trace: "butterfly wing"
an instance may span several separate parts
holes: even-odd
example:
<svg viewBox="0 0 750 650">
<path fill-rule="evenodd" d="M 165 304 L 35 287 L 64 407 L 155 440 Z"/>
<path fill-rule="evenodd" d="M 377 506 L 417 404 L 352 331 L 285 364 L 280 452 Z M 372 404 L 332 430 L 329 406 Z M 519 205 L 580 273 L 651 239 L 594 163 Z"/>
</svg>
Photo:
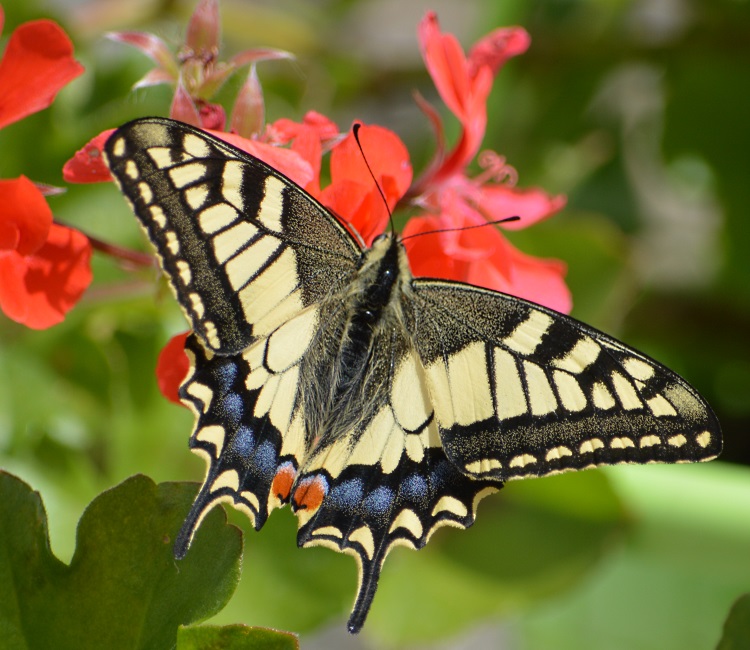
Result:
<svg viewBox="0 0 750 650">
<path fill-rule="evenodd" d="M 415 280 L 414 310 L 421 322 L 415 334 L 446 455 L 467 476 L 505 480 L 620 463 L 689 462 L 713 459 L 721 452 L 720 426 L 707 403 L 684 380 L 660 364 L 608 336 L 566 316 L 513 297 L 459 283 L 429 280 Z"/>
<path fill-rule="evenodd" d="M 309 444 L 304 408 L 299 391 L 299 360 L 308 352 L 319 324 L 319 305 L 344 291 L 356 271 L 361 252 L 356 242 L 326 209 L 284 176 L 257 159 L 195 128 L 163 118 L 146 118 L 122 126 L 106 142 L 105 155 L 113 175 L 156 250 L 161 265 L 194 331 L 185 346 L 192 366 L 180 390 L 182 401 L 194 411 L 196 420 L 189 446 L 209 463 L 204 483 L 179 536 L 175 548 L 179 558 L 186 552 L 194 532 L 205 513 L 219 501 L 227 501 L 245 512 L 258 530 L 273 508 L 286 502 L 298 468 Z"/>
<path fill-rule="evenodd" d="M 159 255 L 160 263 L 193 329 L 207 348 L 224 355 L 240 352 L 304 308 L 315 303 L 346 282 L 355 269 L 361 252 L 356 242 L 328 211 L 291 181 L 255 157 L 188 125 L 162 118 L 148 118 L 134 121 L 118 129 L 105 144 L 105 156 L 113 175 Z"/>
<path fill-rule="evenodd" d="M 357 595 L 348 625 L 351 632 L 357 632 L 363 624 L 376 590 L 382 564 L 392 547 L 402 545 L 416 549 L 423 547 L 437 528 L 445 525 L 466 528 L 474 522 L 478 502 L 482 497 L 501 488 L 503 484 L 493 478 L 479 479 L 468 476 L 453 464 L 444 453 L 422 365 L 407 328 L 395 326 L 383 329 L 372 341 L 372 355 L 359 387 L 362 407 L 359 420 L 348 430 L 318 445 L 301 469 L 290 503 L 299 518 L 298 542 L 300 546 L 322 545 L 354 556 L 359 565 L 359 583 Z"/>
<path fill-rule="evenodd" d="M 185 555 L 195 531 L 206 513 L 219 502 L 227 502 L 247 514 L 257 531 L 262 527 L 271 511 L 287 502 L 300 465 L 311 442 L 307 434 L 299 384 L 300 360 L 306 353 L 316 325 L 317 310 L 310 306 L 238 355 L 218 355 L 205 348 L 195 334 L 186 341 L 186 351 L 191 361 L 191 369 L 180 390 L 181 399 L 195 413 L 196 421 L 190 440 L 191 449 L 207 460 L 207 470 L 202 487 L 176 540 L 175 553 L 179 559 Z"/>
</svg>

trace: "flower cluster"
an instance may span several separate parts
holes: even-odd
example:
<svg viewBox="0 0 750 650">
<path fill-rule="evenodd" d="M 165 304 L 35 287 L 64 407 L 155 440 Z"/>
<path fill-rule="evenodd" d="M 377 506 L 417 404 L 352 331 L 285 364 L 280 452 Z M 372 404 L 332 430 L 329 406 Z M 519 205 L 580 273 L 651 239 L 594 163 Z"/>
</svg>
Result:
<svg viewBox="0 0 750 650">
<path fill-rule="evenodd" d="M 483 140 L 487 121 L 486 104 L 495 74 L 509 58 L 523 53 L 530 45 L 529 35 L 521 28 L 503 28 L 495 30 L 480 40 L 466 56 L 454 36 L 440 31 L 436 16 L 430 12 L 420 23 L 418 33 L 423 59 L 442 99 L 461 124 L 461 136 L 450 153 L 444 153 L 442 125 L 436 111 L 424 102 L 420 102 L 435 127 L 438 145 L 436 156 L 411 191 L 414 201 L 425 209 L 426 214 L 410 220 L 403 233 L 412 270 L 417 275 L 454 279 L 525 298 L 565 313 L 569 312 L 572 306 L 570 293 L 564 281 L 566 266 L 558 260 L 542 260 L 526 255 L 510 244 L 496 227 L 470 228 L 477 225 L 517 216 L 519 220 L 497 224 L 508 230 L 528 227 L 560 210 L 566 204 L 563 196 L 551 196 L 537 188 L 522 190 L 514 187 L 516 173 L 501 156 L 488 152 L 479 158 L 487 170 L 473 179 L 468 176 L 467 167 L 476 156 Z M 418 233 L 432 232 L 442 230 L 436 238 L 414 237 Z"/>
<path fill-rule="evenodd" d="M 454 36 L 441 32 L 435 13 L 428 13 L 418 25 L 418 40 L 424 61 L 441 99 L 461 124 L 460 136 L 452 149 L 447 150 L 440 112 L 419 96 L 416 101 L 433 126 L 436 138 L 435 157 L 415 181 L 407 149 L 395 133 L 378 125 L 361 125 L 359 132 L 360 149 L 352 133 L 342 134 L 335 123 L 323 115 L 309 111 L 299 123 L 285 118 L 266 124 L 262 92 L 256 72 L 257 61 L 290 57 L 288 53 L 266 49 L 248 50 L 223 63 L 218 58 L 220 36 L 217 0 L 201 0 L 189 23 L 184 43 L 175 56 L 159 37 L 137 32 L 111 34 L 110 38 L 139 48 L 157 64 L 137 85 L 143 86 L 169 82 L 176 88 L 169 116 L 198 126 L 258 157 L 288 176 L 331 210 L 368 244 L 386 228 L 391 212 L 405 207 L 417 214 L 407 222 L 402 236 L 414 275 L 458 280 L 523 297 L 563 312 L 571 310 L 571 297 L 564 280 L 565 266 L 561 261 L 536 259 L 514 248 L 498 227 L 509 230 L 528 227 L 562 209 L 565 197 L 549 195 L 541 189 L 520 189 L 515 186 L 517 173 L 502 157 L 491 152 L 479 153 L 487 123 L 486 103 L 496 74 L 506 61 L 526 51 L 531 39 L 521 27 L 498 29 L 485 36 L 466 54 Z M 100 151 L 109 131 L 94 138 L 65 165 L 64 178 L 71 182 L 88 182 L 109 179 Z M 228 77 L 245 64 L 251 66 L 228 120 L 223 108 L 210 100 Z M 180 375 L 162 370 L 183 363 L 180 344 L 168 345 L 158 366 L 161 389 L 176 402 Z M 324 154 L 329 153 L 329 185 L 320 185 Z M 468 170 L 477 156 L 483 170 L 472 177 Z"/>
<path fill-rule="evenodd" d="M 76 230 L 54 223 L 52 213 L 44 197 L 46 189 L 36 185 L 23 175 L 15 179 L 0 180 L 0 308 L 10 318 L 31 328 L 43 329 L 60 322 L 79 299 L 91 281 L 90 261 L 91 247 L 87 238 Z M 83 72 L 83 68 L 73 57 L 72 44 L 63 30 L 51 20 L 39 20 L 23 24 L 12 32 L 0 64 L 0 129 L 50 105 L 61 88 Z M 0 6 L 0 33 L 4 22 L 4 14 Z"/>
</svg>

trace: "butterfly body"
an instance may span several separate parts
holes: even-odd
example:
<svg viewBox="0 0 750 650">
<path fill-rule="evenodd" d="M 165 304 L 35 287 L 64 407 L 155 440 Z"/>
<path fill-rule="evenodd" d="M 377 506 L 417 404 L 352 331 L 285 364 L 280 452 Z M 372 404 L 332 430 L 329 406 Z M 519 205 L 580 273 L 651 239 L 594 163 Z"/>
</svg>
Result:
<svg viewBox="0 0 750 650">
<path fill-rule="evenodd" d="M 196 129 L 167 119 L 149 118 L 122 126 L 108 141 L 104 152 L 113 174 L 158 253 L 161 264 L 193 330 L 185 346 L 192 365 L 179 393 L 197 419 L 189 445 L 208 461 L 205 481 L 176 541 L 175 554 L 182 558 L 205 512 L 224 500 L 246 513 L 258 530 L 273 509 L 289 503 L 298 517 L 300 546 L 323 545 L 356 557 L 361 579 L 348 629 L 355 632 L 362 626 L 376 589 L 382 563 L 394 544 L 422 548 L 439 526 L 467 527 L 474 522 L 478 501 L 510 480 L 617 463 L 688 462 L 712 459 L 721 449 L 720 427 L 708 405 L 684 380 L 648 357 L 571 318 L 518 298 L 456 282 L 412 277 L 403 244 L 395 235 L 382 235 L 364 250 L 330 212 L 288 179 L 258 159 Z"/>
<path fill-rule="evenodd" d="M 319 350 L 302 360 L 300 373 L 311 380 L 301 382 L 300 387 L 306 407 L 307 426 L 322 447 L 359 428 L 374 416 L 379 405 L 388 403 L 387 379 L 390 368 L 382 366 L 377 359 L 378 346 L 383 339 L 408 339 L 402 301 L 404 292 L 408 293 L 411 275 L 405 253 L 399 241 L 389 235 L 384 235 L 363 253 L 357 270 L 318 304 L 319 320 L 327 326 L 320 329 L 311 347 Z"/>
</svg>

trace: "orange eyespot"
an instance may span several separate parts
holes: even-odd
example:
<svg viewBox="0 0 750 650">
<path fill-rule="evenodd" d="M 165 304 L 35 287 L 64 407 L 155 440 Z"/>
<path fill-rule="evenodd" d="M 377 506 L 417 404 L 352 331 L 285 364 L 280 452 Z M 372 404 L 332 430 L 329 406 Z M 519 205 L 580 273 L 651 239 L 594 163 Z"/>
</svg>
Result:
<svg viewBox="0 0 750 650">
<path fill-rule="evenodd" d="M 319 474 L 313 476 L 307 477 L 300 482 L 294 493 L 293 500 L 293 505 L 295 510 L 302 509 L 313 511 L 317 510 L 320 506 L 328 491 L 328 484 L 323 475 Z"/>
<path fill-rule="evenodd" d="M 282 503 L 286 503 L 289 498 L 294 481 L 296 477 L 296 471 L 291 463 L 287 462 L 279 467 L 273 480 L 271 489 L 272 493 L 277 496 Z"/>
</svg>

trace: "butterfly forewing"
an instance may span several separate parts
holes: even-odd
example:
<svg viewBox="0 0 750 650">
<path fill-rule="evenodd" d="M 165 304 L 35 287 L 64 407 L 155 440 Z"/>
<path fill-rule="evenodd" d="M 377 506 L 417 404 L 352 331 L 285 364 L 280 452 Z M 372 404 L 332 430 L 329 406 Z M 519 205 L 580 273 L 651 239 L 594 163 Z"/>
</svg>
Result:
<svg viewBox="0 0 750 650">
<path fill-rule="evenodd" d="M 691 462 L 712 459 L 722 450 L 718 423 L 709 407 L 684 380 L 653 360 L 607 336 L 568 317 L 513 297 L 457 283 L 415 280 L 415 303 L 422 325 L 416 335 L 447 456 L 468 475 L 504 480 L 623 462 Z"/>
<path fill-rule="evenodd" d="M 307 306 L 313 304 L 350 275 L 361 252 L 349 234 L 312 197 L 261 161 L 201 131 L 166 119 L 150 118 L 122 126 L 105 146 L 105 155 L 112 172 L 157 251 L 162 266 L 192 327 L 208 348 L 223 354 L 237 353 Z"/>
</svg>

